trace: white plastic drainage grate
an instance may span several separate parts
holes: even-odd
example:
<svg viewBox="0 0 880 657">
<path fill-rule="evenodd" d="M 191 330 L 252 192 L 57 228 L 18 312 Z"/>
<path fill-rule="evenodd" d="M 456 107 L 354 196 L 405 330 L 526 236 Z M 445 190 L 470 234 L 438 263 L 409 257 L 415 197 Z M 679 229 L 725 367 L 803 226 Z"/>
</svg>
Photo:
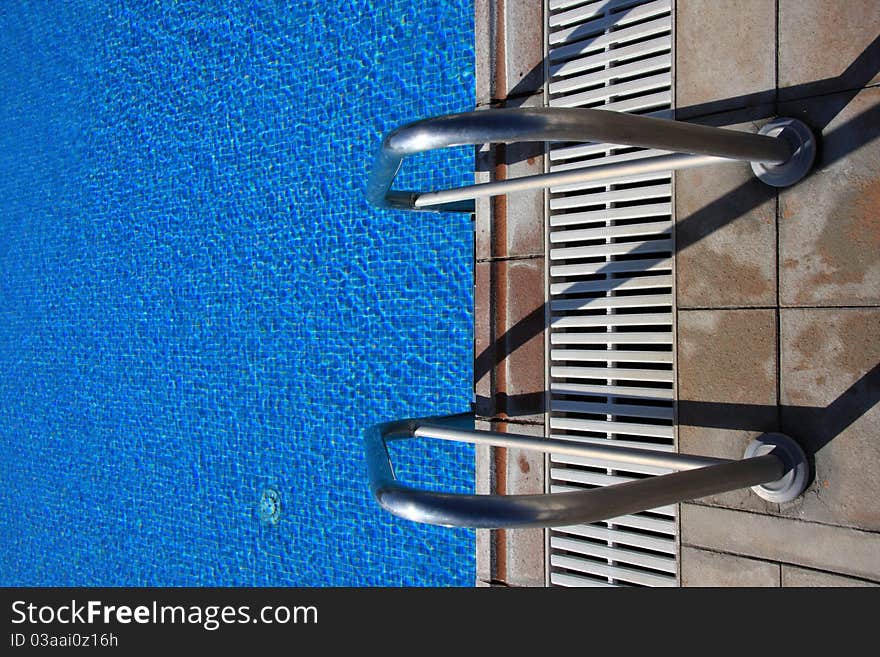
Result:
<svg viewBox="0 0 880 657">
<path fill-rule="evenodd" d="M 673 382 L 674 372 L 671 174 L 633 176 L 599 186 L 590 183 L 551 188 L 549 198 L 549 289 L 551 337 L 548 346 L 550 389 L 549 435 L 584 442 L 614 441 L 618 444 L 674 452 L 673 413 Z M 671 0 L 548 0 L 547 96 L 550 107 L 590 107 L 670 117 L 672 78 Z M 565 586 L 677 586 L 676 506 L 670 506 L 594 524 L 550 529 L 548 563 L 549 584 Z M 607 485 L 667 472 L 656 468 L 635 468 L 609 462 L 551 454 L 549 472 L 551 493 Z M 655 155 L 658 151 L 603 144 L 550 144 L 550 172 Z"/>
</svg>

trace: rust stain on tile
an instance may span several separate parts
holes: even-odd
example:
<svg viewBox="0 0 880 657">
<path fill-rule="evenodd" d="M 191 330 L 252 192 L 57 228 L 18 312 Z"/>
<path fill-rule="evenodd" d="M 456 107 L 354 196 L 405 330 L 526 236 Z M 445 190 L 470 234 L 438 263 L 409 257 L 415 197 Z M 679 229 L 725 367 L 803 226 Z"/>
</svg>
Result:
<svg viewBox="0 0 880 657">
<path fill-rule="evenodd" d="M 776 383 L 775 314 L 771 311 L 757 310 L 682 311 L 679 316 L 679 343 L 680 357 L 679 370 L 680 392 L 682 400 L 764 404 L 775 402 Z"/>
<path fill-rule="evenodd" d="M 836 354 L 841 369 L 855 377 L 860 377 L 876 364 L 880 355 L 880 348 L 877 341 L 878 329 L 876 322 L 876 317 L 868 314 L 849 314 L 845 315 L 840 331 L 843 349 L 841 354 Z"/>
<path fill-rule="evenodd" d="M 507 491 L 507 463 L 508 449 L 495 447 L 493 451 L 495 482 L 493 493 L 505 495 Z M 507 534 L 505 529 L 493 530 L 495 541 L 496 572 L 495 576 L 501 581 L 506 581 L 508 572 L 507 547 Z M 496 427 L 497 431 L 506 432 L 506 424 L 501 423 Z"/>
<path fill-rule="evenodd" d="M 491 218 L 492 224 L 492 240 L 491 253 L 493 257 L 504 257 L 508 256 L 507 207 L 507 196 L 503 194 L 491 198 L 492 212 Z M 507 180 L 506 145 L 498 144 L 494 149 L 494 181 Z"/>
<path fill-rule="evenodd" d="M 501 336 L 507 336 L 509 329 L 507 318 L 509 297 L 508 268 L 507 263 L 499 263 L 494 269 L 496 273 L 492 298 L 494 306 L 494 320 L 496 341 Z M 498 414 L 501 410 L 497 401 L 499 394 L 507 394 L 507 382 L 509 351 L 505 343 L 502 355 L 503 360 L 496 362 L 493 373 L 494 377 L 494 385 L 492 405 L 494 415 Z"/>
<path fill-rule="evenodd" d="M 813 360 L 825 346 L 825 332 L 822 326 L 817 323 L 811 323 L 808 327 L 800 331 L 796 339 L 794 340 L 793 345 L 801 357 L 798 364 L 793 369 L 797 371 L 801 371 L 809 368 L 810 364 Z"/>
<path fill-rule="evenodd" d="M 801 194 L 801 205 L 791 203 L 793 192 L 784 194 L 785 199 L 781 206 L 783 218 L 780 223 L 783 258 L 782 298 L 790 305 L 815 304 L 831 306 L 873 304 L 880 299 L 880 195 L 880 182 L 870 164 L 872 160 L 866 154 L 864 162 L 854 159 L 837 165 L 806 182 Z"/>
<path fill-rule="evenodd" d="M 830 360 L 835 363 L 835 369 L 857 377 L 861 376 L 872 366 L 877 356 L 866 358 L 866 348 L 871 349 L 870 343 L 876 339 L 877 328 L 872 315 L 846 313 L 840 317 L 840 323 L 834 333 L 834 340 L 830 336 L 828 322 L 820 321 L 812 322 L 799 332 L 792 344 L 798 356 L 793 371 L 808 371 L 819 367 L 818 363 L 826 363 Z M 816 383 L 825 383 L 826 377 L 820 374 L 816 379 Z"/>
<path fill-rule="evenodd" d="M 780 197 L 780 215 L 783 220 L 790 220 L 795 218 L 801 209 L 801 205 L 800 201 L 790 195 Z"/>
<path fill-rule="evenodd" d="M 865 375 L 880 359 L 880 344 L 877 340 L 877 312 L 834 311 L 797 311 L 800 324 L 786 350 L 789 363 L 786 369 L 792 373 L 799 373 L 797 379 L 786 386 L 788 402 L 797 405 L 811 405 L 823 400 L 827 403 Z"/>
<path fill-rule="evenodd" d="M 813 285 L 841 285 L 863 283 L 871 265 L 875 263 L 880 243 L 880 179 L 873 179 L 853 189 L 847 189 L 837 195 L 836 206 L 840 209 L 825 224 L 816 243 L 816 252 L 827 269 L 816 273 L 810 279 Z"/>
<path fill-rule="evenodd" d="M 851 200 L 852 211 L 848 214 L 853 218 L 846 230 L 852 242 L 864 241 L 866 246 L 875 256 L 880 248 L 880 178 L 874 177 L 860 185 L 855 193 L 851 191 L 846 197 Z"/>
<path fill-rule="evenodd" d="M 678 286 L 678 303 L 680 307 L 764 307 L 774 304 L 776 299 L 776 251 L 775 246 L 776 212 L 775 194 L 754 180 L 753 174 L 739 166 L 715 165 L 676 173 L 676 239 L 682 247 L 677 254 Z"/>
<path fill-rule="evenodd" d="M 530 473 L 530 466 L 527 459 L 524 455 L 520 455 L 518 462 L 519 468 L 521 473 L 526 474 Z"/>
<path fill-rule="evenodd" d="M 496 79 L 496 97 L 499 99 L 505 99 L 507 95 L 506 91 L 507 87 L 506 62 L 506 43 L 507 29 L 496 29 L 495 60 L 494 64 Z M 505 26 L 504 15 L 504 0 L 496 0 L 496 9 L 495 24 L 499 26 Z"/>
<path fill-rule="evenodd" d="M 680 256 L 683 261 L 679 267 L 679 291 L 694 305 L 709 305 L 717 296 L 719 290 L 735 288 L 738 298 L 747 300 L 758 299 L 774 290 L 766 272 L 761 266 L 743 261 L 735 255 L 728 253 L 714 253 L 710 259 L 704 249 L 695 251 L 694 257 Z"/>
</svg>

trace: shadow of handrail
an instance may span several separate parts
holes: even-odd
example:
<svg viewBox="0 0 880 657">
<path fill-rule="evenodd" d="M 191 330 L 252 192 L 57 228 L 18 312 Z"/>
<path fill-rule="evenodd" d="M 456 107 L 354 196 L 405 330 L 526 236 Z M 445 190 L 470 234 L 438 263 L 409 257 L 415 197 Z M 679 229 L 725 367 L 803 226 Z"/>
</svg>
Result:
<svg viewBox="0 0 880 657">
<path fill-rule="evenodd" d="M 877 364 L 851 385 L 826 407 L 789 405 L 769 405 L 681 400 L 677 401 L 678 425 L 748 431 L 766 431 L 771 414 L 775 420 L 778 411 L 782 413 L 783 424 L 798 427 L 812 427 L 813 431 L 796 434 L 802 447 L 809 453 L 815 454 L 873 407 L 880 402 L 880 364 Z"/>
</svg>

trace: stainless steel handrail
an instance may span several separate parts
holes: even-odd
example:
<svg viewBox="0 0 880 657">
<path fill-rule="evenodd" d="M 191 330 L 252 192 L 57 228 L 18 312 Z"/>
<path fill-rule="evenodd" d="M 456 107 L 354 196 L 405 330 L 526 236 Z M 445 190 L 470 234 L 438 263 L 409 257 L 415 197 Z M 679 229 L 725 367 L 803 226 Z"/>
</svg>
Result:
<svg viewBox="0 0 880 657">
<path fill-rule="evenodd" d="M 549 527 L 594 522 L 750 486 L 765 499 L 780 502 L 793 500 L 805 490 L 808 482 L 808 468 L 805 455 L 795 441 L 781 434 L 766 434 L 752 441 L 743 460 L 731 460 L 643 449 L 624 448 L 612 445 L 586 444 L 554 439 L 544 439 L 474 429 L 474 415 L 467 414 L 411 419 L 375 425 L 365 432 L 365 443 L 371 490 L 381 506 L 395 515 L 415 521 L 446 526 L 485 528 Z M 528 449 L 609 460 L 616 463 L 650 465 L 679 471 L 635 481 L 582 491 L 534 495 L 479 495 L 446 493 L 417 489 L 397 482 L 385 441 L 427 437 L 501 447 Z"/>
<path fill-rule="evenodd" d="M 592 181 L 607 180 L 627 175 L 690 168 L 715 162 L 750 161 L 755 175 L 768 184 L 782 188 L 798 181 L 808 173 L 815 159 L 816 145 L 812 131 L 798 119 L 778 118 L 763 126 L 757 134 L 604 110 L 577 108 L 520 108 L 516 109 L 493 109 L 436 117 L 411 123 L 391 132 L 384 140 L 367 185 L 367 197 L 374 205 L 390 208 L 453 212 L 474 212 L 473 199 L 523 190 Z M 393 190 L 392 185 L 404 159 L 410 155 L 448 147 L 492 143 L 539 142 L 545 141 L 596 142 L 651 148 L 670 152 L 631 161 L 428 192 Z"/>
<path fill-rule="evenodd" d="M 804 491 L 808 482 L 807 458 L 796 442 L 781 434 L 766 434 L 751 442 L 743 460 L 736 461 L 607 445 L 579 443 L 475 430 L 472 414 L 403 420 L 370 427 L 364 437 L 372 491 L 382 507 L 404 518 L 439 525 L 483 528 L 556 526 L 599 521 L 687 500 L 751 486 L 758 495 L 775 502 L 792 501 Z M 415 210 L 474 212 L 473 199 L 516 191 L 617 178 L 622 176 L 694 167 L 714 162 L 749 161 L 756 176 L 767 184 L 780 187 L 791 185 L 807 175 L 816 157 L 816 142 L 811 130 L 797 119 L 779 118 L 768 123 L 756 134 L 595 109 L 528 108 L 488 110 L 437 117 L 405 125 L 386 136 L 368 183 L 367 198 L 377 206 Z M 386 440 L 428 437 L 605 459 L 622 464 L 642 464 L 677 470 L 672 473 L 585 491 L 537 495 L 466 495 L 419 490 L 397 482 L 386 446 Z M 625 162 L 596 166 L 430 192 L 392 190 L 392 185 L 405 156 L 446 147 L 522 141 L 594 141 L 657 149 L 662 153 Z"/>
</svg>

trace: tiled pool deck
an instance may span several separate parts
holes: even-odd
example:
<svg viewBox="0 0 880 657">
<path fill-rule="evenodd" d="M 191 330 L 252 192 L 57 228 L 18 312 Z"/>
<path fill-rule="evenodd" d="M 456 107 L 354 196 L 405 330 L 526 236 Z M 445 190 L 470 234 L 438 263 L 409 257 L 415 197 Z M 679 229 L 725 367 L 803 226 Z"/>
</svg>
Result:
<svg viewBox="0 0 880 657">
<path fill-rule="evenodd" d="M 722 165 L 682 172 L 675 175 L 677 363 L 677 438 L 680 451 L 739 459 L 750 439 L 763 431 L 781 431 L 795 437 L 815 458 L 815 480 L 805 495 L 790 505 L 771 504 L 744 490 L 680 505 L 680 581 L 683 586 L 731 585 L 768 586 L 865 585 L 880 580 L 880 256 L 880 5 L 872 0 L 747 0 L 724 2 L 677 0 L 675 12 L 675 102 L 677 119 L 754 131 L 772 116 L 797 116 L 822 134 L 820 157 L 812 175 L 793 187 L 778 191 L 755 180 L 748 165 Z M 495 430 L 544 435 L 545 401 L 545 196 L 539 191 L 480 202 L 476 219 L 475 388 L 478 415 Z M 481 108 L 543 105 L 544 16 L 540 3 L 508 0 L 476 0 L 477 103 Z M 545 581 L 545 538 L 542 530 L 478 531 L 477 580 L 482 585 L 541 586 Z M 545 491 L 544 456 L 489 448 L 477 452 L 479 492 L 520 493 Z M 477 154 L 478 181 L 544 172 L 542 151 L 500 146 Z"/>
</svg>

